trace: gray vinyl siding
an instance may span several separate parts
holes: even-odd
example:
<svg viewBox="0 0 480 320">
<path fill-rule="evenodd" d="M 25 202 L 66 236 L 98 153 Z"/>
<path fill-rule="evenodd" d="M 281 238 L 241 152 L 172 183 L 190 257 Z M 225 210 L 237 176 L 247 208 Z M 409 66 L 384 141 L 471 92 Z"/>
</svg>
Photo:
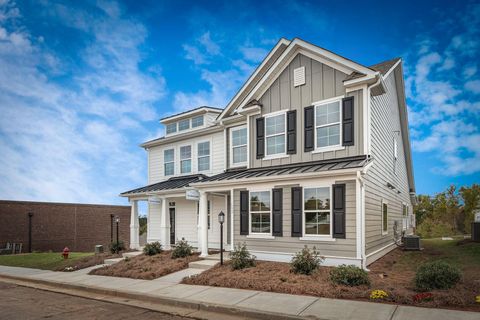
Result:
<svg viewBox="0 0 480 320">
<path fill-rule="evenodd" d="M 240 234 L 240 189 L 234 190 L 234 197 L 233 201 L 234 207 L 234 244 L 246 243 L 248 249 L 254 251 L 263 251 L 275 253 L 285 253 L 292 254 L 298 252 L 306 245 L 310 248 L 314 246 L 318 249 L 321 255 L 330 256 L 356 258 L 356 221 L 355 214 L 356 210 L 355 181 L 339 181 L 336 183 L 346 183 L 346 238 L 328 242 L 312 241 L 312 242 L 300 240 L 296 237 L 291 237 L 291 186 L 283 187 L 283 236 L 272 239 L 253 239 Z"/>
<path fill-rule="evenodd" d="M 393 242 L 393 229 L 394 220 L 399 220 L 399 231 L 402 225 L 402 203 L 404 202 L 409 205 L 409 211 L 412 212 L 412 206 L 409 195 L 409 189 L 404 150 L 402 141 L 397 90 L 394 73 L 393 71 L 385 81 L 387 93 L 371 98 L 371 152 L 374 162 L 367 172 L 365 188 L 366 238 L 366 253 L 368 254 L 380 249 Z M 388 201 L 388 235 L 382 235 L 381 205 L 382 199 Z M 398 150 L 398 157 L 396 166 L 394 162 L 394 136 L 397 140 Z M 397 188 L 392 190 L 387 187 L 388 182 Z"/>
<path fill-rule="evenodd" d="M 263 106 L 261 110 L 261 114 L 250 118 L 250 137 L 249 141 L 250 153 L 250 167 L 265 167 L 276 165 L 355 156 L 363 154 L 363 118 L 362 91 L 360 90 L 345 94 L 345 89 L 343 85 L 343 81 L 347 75 L 324 64 L 303 55 L 299 53 L 278 77 L 262 96 L 259 100 Z M 343 95 L 354 96 L 354 116 L 355 144 L 342 150 L 319 153 L 303 152 L 304 142 L 304 108 L 319 101 Z M 297 153 L 281 159 L 269 160 L 256 159 L 256 118 L 279 110 L 297 110 Z M 293 70 L 301 66 L 305 66 L 306 81 L 305 85 L 293 87 Z"/>
</svg>

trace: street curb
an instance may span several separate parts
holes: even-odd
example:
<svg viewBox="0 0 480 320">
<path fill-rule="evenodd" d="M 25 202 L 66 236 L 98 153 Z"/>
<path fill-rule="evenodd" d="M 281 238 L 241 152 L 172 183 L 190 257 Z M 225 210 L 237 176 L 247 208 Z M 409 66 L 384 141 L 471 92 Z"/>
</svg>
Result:
<svg viewBox="0 0 480 320">
<path fill-rule="evenodd" d="M 120 303 L 161 312 L 200 319 L 210 319 L 210 317 L 202 316 L 202 312 L 218 314 L 245 319 L 290 320 L 306 319 L 303 317 L 283 314 L 279 313 L 267 312 L 246 308 L 205 303 L 183 299 L 163 297 L 155 296 L 143 293 L 133 293 L 98 287 L 52 281 L 0 274 L 0 280 L 5 279 L 14 280 L 13 283 L 21 286 L 37 288 L 43 290 L 78 296 L 85 298 L 116 303 Z M 90 293 L 107 296 L 106 297 L 97 297 L 87 296 L 74 292 L 79 291 L 85 293 Z M 128 299 L 127 301 L 113 301 L 107 297 L 108 296 L 119 298 Z M 156 308 L 146 306 L 145 302 L 154 304 Z M 30 284 L 37 284 L 47 286 L 40 288 Z M 158 308 L 165 305 L 165 310 Z M 309 319 L 315 319 L 310 316 Z M 136 301 L 141 303 L 135 303 Z M 20 281 L 21 283 L 15 282 Z"/>
</svg>

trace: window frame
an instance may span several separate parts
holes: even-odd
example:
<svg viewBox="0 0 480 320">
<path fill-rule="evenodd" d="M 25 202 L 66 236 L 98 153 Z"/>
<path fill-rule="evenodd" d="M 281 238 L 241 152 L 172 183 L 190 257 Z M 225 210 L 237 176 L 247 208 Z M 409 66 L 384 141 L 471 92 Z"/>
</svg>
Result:
<svg viewBox="0 0 480 320">
<path fill-rule="evenodd" d="M 333 189 L 331 185 L 325 185 L 320 185 L 304 186 L 302 189 L 302 235 L 301 240 L 312 240 L 319 239 L 317 240 L 333 239 L 333 209 L 332 209 Z M 322 188 L 329 188 L 330 204 L 330 209 L 328 210 L 330 217 L 330 226 L 328 235 L 312 234 L 305 234 L 306 226 L 306 212 L 327 212 L 327 210 L 305 210 L 305 190 L 310 189 L 319 189 Z"/>
<path fill-rule="evenodd" d="M 193 172 L 193 160 L 192 162 L 193 154 L 193 148 L 191 144 L 187 144 L 179 146 L 179 170 L 180 174 L 188 174 Z M 183 147 L 190 147 L 190 158 L 182 159 L 182 155 L 181 151 Z M 188 172 L 182 172 L 182 161 L 186 161 L 189 160 L 190 162 L 190 171 Z"/>
<path fill-rule="evenodd" d="M 178 121 L 178 130 L 176 131 L 180 132 L 188 130 L 191 128 L 190 118 L 186 119 L 183 119 Z M 186 122 L 188 123 L 188 127 L 184 129 L 181 129 L 180 125 L 182 122 Z"/>
<path fill-rule="evenodd" d="M 388 234 L 389 222 L 389 203 L 387 200 L 383 199 L 382 198 L 381 205 L 381 211 L 380 209 L 381 217 L 381 233 L 382 235 L 386 235 Z M 386 231 L 384 228 L 384 208 L 385 204 L 387 209 L 386 217 L 387 221 L 386 222 Z"/>
<path fill-rule="evenodd" d="M 313 103 L 314 111 L 314 150 L 310 152 L 314 153 L 330 151 L 346 149 L 342 144 L 343 138 L 343 125 L 342 121 L 343 117 L 342 102 L 344 95 L 339 96 L 323 100 Z M 322 147 L 318 147 L 317 140 L 317 134 L 318 128 L 331 126 L 338 123 L 331 123 L 323 125 L 317 126 L 317 107 L 335 102 L 338 101 L 339 105 L 339 144 L 335 145 Z"/>
<path fill-rule="evenodd" d="M 246 125 L 241 125 L 239 126 L 231 127 L 229 131 L 229 140 L 230 166 L 231 168 L 236 167 L 242 167 L 247 165 L 248 163 L 248 155 L 249 157 L 248 150 L 248 142 L 249 144 L 248 137 L 248 129 Z M 239 145 L 234 147 L 232 142 L 233 138 L 233 131 L 238 131 L 243 129 L 247 130 L 246 131 L 246 133 L 247 143 L 245 144 Z M 245 147 L 247 159 L 243 162 L 233 163 L 234 159 L 233 154 L 234 148 L 242 148 L 240 147 Z"/>
<path fill-rule="evenodd" d="M 171 147 L 173 148 L 165 149 L 163 150 L 163 154 L 164 172 L 164 176 L 174 176 L 175 174 L 175 148 Z M 173 151 L 173 160 L 171 161 L 166 162 L 165 159 L 165 153 L 168 151 Z M 166 165 L 173 163 L 173 173 L 171 174 L 167 174 L 166 169 Z"/>
<path fill-rule="evenodd" d="M 165 134 L 168 135 L 174 134 L 178 132 L 178 124 L 177 122 L 173 122 L 173 123 L 166 124 L 165 127 Z M 168 127 L 173 125 L 175 126 L 175 130 L 172 132 L 168 132 Z"/>
<path fill-rule="evenodd" d="M 195 116 L 191 118 L 191 129 L 196 128 L 204 126 L 205 122 L 205 119 L 203 114 L 201 115 Z M 201 124 L 197 125 L 194 126 L 194 121 L 195 119 L 199 119 L 199 118 L 203 119 L 201 120 Z"/>
<path fill-rule="evenodd" d="M 264 160 L 268 160 L 287 156 L 287 112 L 290 110 L 281 110 L 279 111 L 273 112 L 263 115 L 264 119 L 264 129 L 265 151 L 265 155 L 263 159 Z M 267 119 L 283 115 L 284 117 L 284 129 L 283 133 L 279 133 L 274 134 L 270 135 L 267 135 Z M 284 151 L 280 153 L 271 154 L 267 154 L 268 146 L 268 142 L 267 142 L 269 137 L 274 137 L 282 135 L 283 134 L 284 138 Z"/>
<path fill-rule="evenodd" d="M 272 237 L 272 233 L 273 229 L 272 225 L 273 213 L 272 207 L 273 201 L 273 195 L 272 190 L 265 189 L 259 190 L 249 190 L 249 204 L 248 202 L 249 208 L 249 236 L 256 237 L 254 236 L 261 237 Z M 269 199 L 270 201 L 269 206 L 270 232 L 266 233 L 260 232 L 252 232 L 252 224 L 253 220 L 252 218 L 251 201 L 252 193 L 260 193 L 262 192 L 268 192 L 269 194 Z M 265 213 L 268 211 L 253 211 L 253 213 Z"/>
<path fill-rule="evenodd" d="M 212 170 L 212 156 L 211 158 L 212 150 L 212 144 L 211 140 L 204 140 L 202 141 L 198 141 L 196 144 L 196 148 L 197 168 L 197 172 L 208 172 Z M 201 143 L 208 143 L 209 145 L 209 151 L 208 155 L 199 156 L 199 144 L 203 144 Z M 200 170 L 199 162 L 200 158 L 206 158 L 206 157 L 210 158 L 208 160 L 209 168 L 206 170 Z"/>
</svg>

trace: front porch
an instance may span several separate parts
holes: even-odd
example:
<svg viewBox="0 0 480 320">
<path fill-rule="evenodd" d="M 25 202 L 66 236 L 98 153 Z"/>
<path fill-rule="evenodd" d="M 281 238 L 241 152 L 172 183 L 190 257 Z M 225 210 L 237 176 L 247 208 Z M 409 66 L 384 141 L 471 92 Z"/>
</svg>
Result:
<svg viewBox="0 0 480 320">
<path fill-rule="evenodd" d="M 233 224 L 230 192 L 207 192 L 191 189 L 181 183 L 174 185 L 179 187 L 158 190 L 160 185 L 170 182 L 174 179 L 178 182 L 185 180 L 191 182 L 191 178 L 184 179 L 174 178 L 160 183 L 145 187 L 140 192 L 130 191 L 121 195 L 128 196 L 131 206 L 130 241 L 130 249 L 140 249 L 139 236 L 139 202 L 144 201 L 148 203 L 147 218 L 147 243 L 159 241 L 167 251 L 179 241 L 184 239 L 201 253 L 201 257 L 207 257 L 209 249 L 219 250 L 221 240 L 224 250 L 230 250 L 233 246 L 232 232 Z M 218 215 L 222 210 L 225 215 L 225 222 L 223 226 L 223 234 L 221 239 L 220 224 L 218 220 Z"/>
</svg>

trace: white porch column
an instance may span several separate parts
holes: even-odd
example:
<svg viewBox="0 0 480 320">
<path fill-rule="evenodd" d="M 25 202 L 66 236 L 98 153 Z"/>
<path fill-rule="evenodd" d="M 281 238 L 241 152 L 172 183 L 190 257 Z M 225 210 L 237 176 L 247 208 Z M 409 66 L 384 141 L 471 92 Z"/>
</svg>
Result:
<svg viewBox="0 0 480 320">
<path fill-rule="evenodd" d="M 131 211 L 130 232 L 130 249 L 138 249 L 140 248 L 139 239 L 139 228 L 138 207 L 138 200 L 132 200 L 130 201 L 131 207 Z"/>
<path fill-rule="evenodd" d="M 169 214 L 168 199 L 166 198 L 162 198 L 161 206 L 160 219 L 160 240 L 161 244 L 165 250 L 169 250 L 171 248 L 170 245 L 170 219 Z"/>
<path fill-rule="evenodd" d="M 200 257 L 204 257 L 208 256 L 208 216 L 207 199 L 207 195 L 205 191 L 200 191 L 199 208 L 199 229 L 200 237 L 199 235 L 201 252 Z"/>
</svg>

